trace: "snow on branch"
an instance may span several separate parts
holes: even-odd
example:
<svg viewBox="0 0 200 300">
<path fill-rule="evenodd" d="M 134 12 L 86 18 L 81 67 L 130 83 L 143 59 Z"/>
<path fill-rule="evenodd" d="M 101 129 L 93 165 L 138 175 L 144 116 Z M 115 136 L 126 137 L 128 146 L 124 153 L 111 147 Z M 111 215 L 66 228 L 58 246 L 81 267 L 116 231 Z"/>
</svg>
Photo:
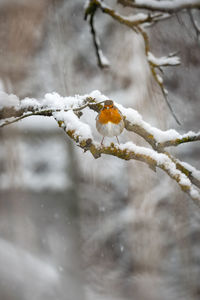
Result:
<svg viewBox="0 0 200 300">
<path fill-rule="evenodd" d="M 118 2 L 125 6 L 127 6 L 140 9 L 146 9 L 152 11 L 158 11 L 162 12 L 173 13 L 186 9 L 200 8 L 200 1 L 198 0 L 172 0 L 174 1 L 168 0 L 163 1 L 157 0 L 118 0 Z"/>
<path fill-rule="evenodd" d="M 155 67 L 168 66 L 173 66 L 180 65 L 180 58 L 174 54 L 169 54 L 169 56 L 165 57 L 156 58 L 151 52 L 148 52 L 148 61 L 152 63 Z"/>
<path fill-rule="evenodd" d="M 58 124 L 76 144 L 85 151 L 90 151 L 94 158 L 99 158 L 102 154 L 115 156 L 121 159 L 128 160 L 136 160 L 144 162 L 152 169 L 160 168 L 179 184 L 180 188 L 189 195 L 200 207 L 200 195 L 198 189 L 200 186 L 200 172 L 185 162 L 180 162 L 164 149 L 171 146 L 177 146 L 182 143 L 200 141 L 200 133 L 189 132 L 183 135 L 179 134 L 176 130 L 172 129 L 164 131 L 152 126 L 143 120 L 141 115 L 135 110 L 131 108 L 126 108 L 116 103 L 115 104 L 121 112 L 124 118 L 125 126 L 126 130 L 131 131 L 142 137 L 152 148 L 146 147 L 140 147 L 129 141 L 124 144 L 119 144 L 102 145 L 98 142 L 94 140 L 91 127 L 82 121 L 81 117 L 84 113 L 86 107 L 98 112 L 103 108 L 102 103 L 109 98 L 94 90 L 92 93 L 83 96 L 77 95 L 73 97 L 63 97 L 56 93 L 46 94 L 44 99 L 39 100 L 27 98 L 20 100 L 14 95 L 8 95 L 2 92 L 0 94 L 0 128 L 27 117 L 35 115 L 46 116 L 53 116 Z"/>
<path fill-rule="evenodd" d="M 116 12 L 116 11 L 99 0 L 92 0 L 90 1 L 89 1 L 85 9 L 85 18 L 86 20 L 88 15 L 94 15 L 96 11 L 97 8 L 100 8 L 102 12 L 107 14 L 111 16 L 111 17 L 119 22 L 128 26 L 133 29 L 136 29 L 133 27 L 146 23 L 154 23 L 162 19 L 166 16 L 161 13 L 154 13 L 150 14 L 140 13 L 133 15 L 127 16 L 123 16 Z"/>
<path fill-rule="evenodd" d="M 191 131 L 187 133 L 182 135 L 177 132 L 176 130 L 172 129 L 164 131 L 152 126 L 143 120 L 141 116 L 138 112 L 131 108 L 123 108 L 122 106 L 118 105 L 117 105 L 122 112 L 125 118 L 125 126 L 127 130 L 132 131 L 136 133 L 145 139 L 152 147 L 154 149 L 160 152 L 164 151 L 164 148 L 172 146 L 177 146 L 183 143 L 191 142 L 196 141 L 200 141 L 200 132 L 196 133 L 195 133 Z"/>
<path fill-rule="evenodd" d="M 200 171 L 199 171 L 195 168 L 189 164 L 184 162 L 182 162 L 178 160 L 176 160 L 176 164 L 177 168 L 187 175 L 187 176 L 191 181 L 191 182 L 199 188 L 200 188 Z"/>
<path fill-rule="evenodd" d="M 73 110 L 77 115 L 81 115 L 81 110 L 88 106 L 94 105 L 92 97 L 96 95 L 94 92 L 89 95 L 82 96 L 76 95 L 73 97 L 63 97 L 56 93 L 49 93 L 45 95 L 44 99 L 39 100 L 28 98 L 21 100 L 15 95 L 9 95 L 3 92 L 0 92 L 0 128 L 5 126 L 16 122 L 30 116 L 36 115 L 47 116 L 52 116 L 53 112 L 59 111 L 57 112 L 64 111 Z M 95 103 L 96 106 L 100 105 Z"/>
</svg>

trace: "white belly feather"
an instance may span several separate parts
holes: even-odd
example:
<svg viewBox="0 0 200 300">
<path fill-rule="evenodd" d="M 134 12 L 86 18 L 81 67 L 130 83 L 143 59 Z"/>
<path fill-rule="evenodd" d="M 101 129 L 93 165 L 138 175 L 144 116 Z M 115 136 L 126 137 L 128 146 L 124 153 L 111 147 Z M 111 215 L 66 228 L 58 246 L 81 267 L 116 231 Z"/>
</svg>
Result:
<svg viewBox="0 0 200 300">
<path fill-rule="evenodd" d="M 109 122 L 107 124 L 103 124 L 99 125 L 97 122 L 96 126 L 99 133 L 104 136 L 111 137 L 120 135 L 124 128 L 124 124 L 123 120 L 118 124 L 116 124 Z"/>
</svg>

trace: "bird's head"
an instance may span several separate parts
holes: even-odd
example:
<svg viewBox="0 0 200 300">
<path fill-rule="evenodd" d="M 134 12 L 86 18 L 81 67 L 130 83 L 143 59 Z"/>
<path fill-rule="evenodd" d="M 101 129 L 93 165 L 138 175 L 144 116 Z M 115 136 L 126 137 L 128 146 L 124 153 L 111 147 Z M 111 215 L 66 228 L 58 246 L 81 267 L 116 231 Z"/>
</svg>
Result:
<svg viewBox="0 0 200 300">
<path fill-rule="evenodd" d="M 110 109 L 113 108 L 114 105 L 112 100 L 106 100 L 104 103 L 104 107 L 102 108 L 106 109 Z"/>
</svg>

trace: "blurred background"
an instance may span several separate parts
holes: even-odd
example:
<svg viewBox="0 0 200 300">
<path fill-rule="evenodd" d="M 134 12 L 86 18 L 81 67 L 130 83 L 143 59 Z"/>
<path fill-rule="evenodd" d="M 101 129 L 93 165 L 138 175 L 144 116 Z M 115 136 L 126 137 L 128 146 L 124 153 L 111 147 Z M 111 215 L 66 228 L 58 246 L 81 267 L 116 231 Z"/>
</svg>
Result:
<svg viewBox="0 0 200 300">
<path fill-rule="evenodd" d="M 86 299 L 99 300 L 110 299 L 159 300 L 200 299 L 200 212 L 189 197 L 184 194 L 174 182 L 159 170 L 155 174 L 147 166 L 135 161 L 126 162 L 113 157 L 103 156 L 96 161 L 89 153 L 84 153 L 73 144 L 52 118 L 36 116 L 0 129 L 0 299 L 7 300 L 73 300 Z M 104 53 L 110 62 L 110 68 L 102 70 L 98 67 L 89 26 L 84 19 L 84 0 L 0 0 L 0 89 L 8 93 L 15 93 L 19 98 L 30 97 L 41 99 L 48 92 L 56 92 L 64 96 L 79 94 L 86 94 L 98 89 L 110 98 L 128 107 L 132 107 L 140 112 L 145 120 L 162 129 L 176 128 L 181 133 L 191 130 L 198 131 L 200 106 L 199 98 L 200 90 L 199 80 L 200 76 L 200 50 L 195 31 L 186 12 L 181 13 L 148 29 L 152 53 L 159 57 L 178 50 L 182 63 L 180 67 L 165 68 L 164 81 L 169 92 L 169 100 L 177 116 L 181 122 L 181 126 L 177 125 L 170 113 L 161 92 L 151 76 L 145 56 L 143 42 L 140 36 L 129 29 L 113 21 L 110 17 L 98 12 L 95 21 L 96 28 L 99 35 Z M 171 150 L 174 155 L 198 168 L 200 167 L 199 143 L 180 146 Z M 133 133 L 124 132 L 120 137 L 121 143 L 130 140 L 139 145 L 147 145 Z M 106 2 L 127 16 L 137 11 L 124 9 L 113 0 Z M 97 141 L 101 139 L 94 127 L 95 114 L 88 116 Z"/>
</svg>

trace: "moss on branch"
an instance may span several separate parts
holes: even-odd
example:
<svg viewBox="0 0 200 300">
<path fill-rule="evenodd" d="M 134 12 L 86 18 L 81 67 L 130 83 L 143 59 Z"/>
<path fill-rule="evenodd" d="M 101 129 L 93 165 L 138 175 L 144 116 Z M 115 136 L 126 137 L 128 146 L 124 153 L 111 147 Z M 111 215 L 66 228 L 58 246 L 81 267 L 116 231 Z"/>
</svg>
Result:
<svg viewBox="0 0 200 300">
<path fill-rule="evenodd" d="M 167 147 L 173 146 L 177 146 L 181 144 L 186 143 L 197 141 L 200 141 L 200 135 L 198 132 L 197 134 L 193 134 L 186 136 L 185 135 L 181 138 L 172 140 L 169 140 L 162 143 L 158 143 L 157 147 L 159 148 L 157 149 L 163 149 Z"/>
</svg>

